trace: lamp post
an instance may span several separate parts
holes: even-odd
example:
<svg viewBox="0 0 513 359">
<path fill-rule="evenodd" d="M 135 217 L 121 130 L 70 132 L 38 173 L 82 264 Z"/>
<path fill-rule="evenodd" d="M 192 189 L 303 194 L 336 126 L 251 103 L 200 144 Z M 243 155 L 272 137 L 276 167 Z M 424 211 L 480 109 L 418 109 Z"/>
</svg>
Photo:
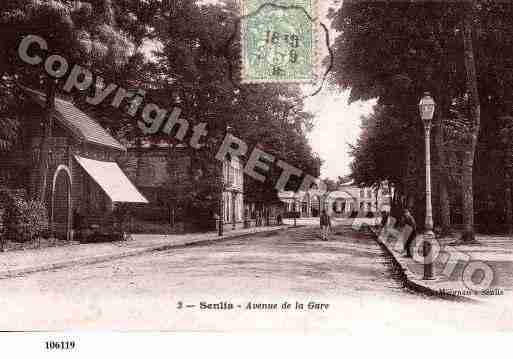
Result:
<svg viewBox="0 0 513 359">
<path fill-rule="evenodd" d="M 423 245 L 424 265 L 424 279 L 433 279 L 432 257 L 432 242 L 435 236 L 433 230 L 433 219 L 431 193 L 431 171 L 430 138 L 432 123 L 436 106 L 435 102 L 428 92 L 425 92 L 419 103 L 419 108 L 420 116 L 423 122 L 425 131 L 425 145 L 426 167 L 426 205 L 425 228 Z"/>
</svg>

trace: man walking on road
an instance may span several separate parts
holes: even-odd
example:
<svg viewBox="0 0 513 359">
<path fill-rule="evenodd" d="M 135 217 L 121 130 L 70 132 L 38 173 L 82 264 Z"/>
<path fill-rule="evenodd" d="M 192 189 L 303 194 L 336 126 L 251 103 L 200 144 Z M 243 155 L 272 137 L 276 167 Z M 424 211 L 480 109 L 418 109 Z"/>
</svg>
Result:
<svg viewBox="0 0 513 359">
<path fill-rule="evenodd" d="M 408 238 L 405 243 L 406 258 L 407 257 L 412 257 L 412 253 L 411 248 L 412 244 L 416 237 L 417 233 L 417 229 L 416 222 L 414 218 L 406 207 L 403 211 L 403 225 L 405 226 L 409 226 L 411 229 L 411 233 L 410 233 Z"/>
<path fill-rule="evenodd" d="M 331 220 L 329 216 L 327 214 L 325 210 L 323 210 L 320 217 L 321 236 L 321 240 L 326 241 L 328 240 L 328 236 L 329 232 L 331 229 Z"/>
</svg>

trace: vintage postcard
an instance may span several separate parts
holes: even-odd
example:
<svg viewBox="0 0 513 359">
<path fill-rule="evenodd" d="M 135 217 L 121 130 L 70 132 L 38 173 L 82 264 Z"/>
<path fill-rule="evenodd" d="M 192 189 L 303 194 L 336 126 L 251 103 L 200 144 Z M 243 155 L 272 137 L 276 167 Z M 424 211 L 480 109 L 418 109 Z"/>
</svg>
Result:
<svg viewBox="0 0 513 359">
<path fill-rule="evenodd" d="M 319 1 L 312 0 L 174 1 L 43 1 L 13 0 L 0 3 L 0 331 L 77 331 L 88 330 L 176 332 L 334 332 L 367 337 L 370 333 L 424 334 L 511 333 L 513 326 L 513 54 L 509 49 L 513 30 L 513 5 L 507 2 L 453 1 Z M 78 344 L 69 339 L 44 342 L 47 351 L 75 351 Z"/>
</svg>

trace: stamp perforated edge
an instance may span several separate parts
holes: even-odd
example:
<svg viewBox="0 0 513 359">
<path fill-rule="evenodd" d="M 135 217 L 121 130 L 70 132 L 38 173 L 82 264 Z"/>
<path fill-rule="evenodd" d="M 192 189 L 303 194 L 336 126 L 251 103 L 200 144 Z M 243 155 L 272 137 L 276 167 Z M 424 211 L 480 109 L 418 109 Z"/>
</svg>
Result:
<svg viewBox="0 0 513 359">
<path fill-rule="evenodd" d="M 241 84 L 254 84 L 271 83 L 283 84 L 287 83 L 294 84 L 313 84 L 317 82 L 320 76 L 321 66 L 319 50 L 320 33 L 322 29 L 320 23 L 319 14 L 321 13 L 320 8 L 320 0 L 311 0 L 313 25 L 312 63 L 313 67 L 312 75 L 312 79 L 247 79 L 246 46 L 244 44 L 244 37 L 246 26 L 245 18 L 248 14 L 246 2 L 250 0 L 238 0 L 240 11 L 239 42 L 241 46 L 241 57 L 239 63 Z M 275 1 L 269 0 L 269 4 Z"/>
</svg>

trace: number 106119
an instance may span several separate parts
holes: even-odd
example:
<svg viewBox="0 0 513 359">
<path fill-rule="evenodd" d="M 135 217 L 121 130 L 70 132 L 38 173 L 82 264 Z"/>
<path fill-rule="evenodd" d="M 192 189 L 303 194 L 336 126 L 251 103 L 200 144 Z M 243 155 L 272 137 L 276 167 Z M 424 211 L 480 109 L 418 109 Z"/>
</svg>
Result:
<svg viewBox="0 0 513 359">
<path fill-rule="evenodd" d="M 75 342 L 73 341 L 47 341 L 45 342 L 46 346 L 46 350 L 73 350 L 75 347 Z"/>
</svg>

